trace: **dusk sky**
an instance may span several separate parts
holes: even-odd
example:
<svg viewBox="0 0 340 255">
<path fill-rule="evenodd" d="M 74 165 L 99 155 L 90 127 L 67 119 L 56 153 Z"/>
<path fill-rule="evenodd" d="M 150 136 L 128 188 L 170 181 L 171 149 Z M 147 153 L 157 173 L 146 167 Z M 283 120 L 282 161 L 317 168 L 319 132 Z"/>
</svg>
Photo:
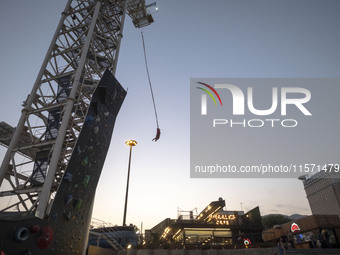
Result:
<svg viewBox="0 0 340 255">
<path fill-rule="evenodd" d="M 131 19 L 127 17 L 116 76 L 128 93 L 117 119 L 110 148 L 97 189 L 93 217 L 118 225 L 122 225 L 129 151 L 124 142 L 129 139 L 135 139 L 139 144 L 133 148 L 131 170 L 127 222 L 140 226 L 142 221 L 145 229 L 152 227 L 164 219 L 177 217 L 177 209 L 190 210 L 197 208 L 199 213 L 209 203 L 221 197 L 225 199 L 227 210 L 241 210 L 247 211 L 258 205 L 262 215 L 271 213 L 294 214 L 311 214 L 302 182 L 294 178 L 277 179 L 190 179 L 190 78 L 322 78 L 339 77 L 340 63 L 340 2 L 336 0 L 194 0 L 172 1 L 158 0 L 159 11 L 153 15 L 155 23 L 143 29 L 150 72 L 162 134 L 158 142 L 151 142 L 156 133 L 156 125 L 145 67 L 140 29 L 134 28 Z M 0 107 L 0 119 L 16 127 L 21 111 L 21 105 L 31 90 L 40 67 L 67 1 L 37 0 L 13 1 L 0 1 Z M 331 140 L 338 136 L 333 129 L 326 129 L 327 119 L 335 116 L 324 116 L 325 130 L 320 130 L 319 139 Z M 318 146 L 312 136 L 304 151 L 300 151 L 301 155 L 308 155 L 310 146 Z M 0 160 L 4 157 L 5 149 L 0 147 Z M 340 97 L 340 88 L 336 88 L 334 94 Z M 333 104 L 325 97 L 324 104 Z M 280 136 L 276 142 L 280 145 Z M 324 149 L 319 153 L 328 153 Z M 339 156 L 339 151 L 333 154 Z"/>
</svg>

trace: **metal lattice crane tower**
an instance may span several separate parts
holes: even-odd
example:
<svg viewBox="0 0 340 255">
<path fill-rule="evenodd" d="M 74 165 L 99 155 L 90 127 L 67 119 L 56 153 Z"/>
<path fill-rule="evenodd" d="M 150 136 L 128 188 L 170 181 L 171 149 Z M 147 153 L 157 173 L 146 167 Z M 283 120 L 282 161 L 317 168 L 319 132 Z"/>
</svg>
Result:
<svg viewBox="0 0 340 255">
<path fill-rule="evenodd" d="M 8 148 L 2 163 L 0 171 L 0 182 L 1 188 L 0 199 L 10 198 L 6 208 L 1 208 L 0 212 L 19 211 L 28 214 L 34 213 L 38 217 L 42 219 L 46 215 L 53 202 L 54 195 L 58 189 L 79 134 L 85 120 L 85 116 L 94 91 L 105 70 L 109 69 L 114 75 L 116 69 L 126 13 L 131 17 L 135 27 L 139 28 L 148 25 L 153 22 L 152 16 L 146 11 L 145 0 L 69 0 L 63 13 L 31 92 L 24 103 L 21 117 L 15 129 L 4 122 L 0 122 L 0 143 Z"/>
</svg>

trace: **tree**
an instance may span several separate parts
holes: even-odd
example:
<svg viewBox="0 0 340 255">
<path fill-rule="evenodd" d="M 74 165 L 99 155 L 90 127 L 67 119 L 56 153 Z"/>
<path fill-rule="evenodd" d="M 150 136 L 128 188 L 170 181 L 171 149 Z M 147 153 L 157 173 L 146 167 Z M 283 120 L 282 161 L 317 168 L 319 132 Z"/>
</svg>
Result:
<svg viewBox="0 0 340 255">
<path fill-rule="evenodd" d="M 288 217 L 289 216 L 278 214 L 269 214 L 271 215 L 266 215 L 262 217 L 262 224 L 265 230 L 269 229 L 274 227 L 274 225 L 280 225 L 288 222 L 292 220 Z"/>
</svg>

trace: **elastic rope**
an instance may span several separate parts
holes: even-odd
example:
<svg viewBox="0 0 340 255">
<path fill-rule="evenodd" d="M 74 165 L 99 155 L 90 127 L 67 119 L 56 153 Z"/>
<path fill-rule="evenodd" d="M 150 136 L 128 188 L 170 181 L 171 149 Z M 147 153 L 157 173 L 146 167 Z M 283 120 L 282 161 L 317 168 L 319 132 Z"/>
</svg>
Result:
<svg viewBox="0 0 340 255">
<path fill-rule="evenodd" d="M 146 69 L 149 83 L 149 85 L 152 97 L 153 104 L 154 108 L 155 115 L 157 127 L 158 129 L 159 127 L 157 112 L 155 102 L 152 86 L 150 77 L 149 72 L 147 60 L 146 53 L 146 49 L 144 40 L 143 31 L 141 31 L 141 33 L 143 45 L 144 56 Z"/>
</svg>

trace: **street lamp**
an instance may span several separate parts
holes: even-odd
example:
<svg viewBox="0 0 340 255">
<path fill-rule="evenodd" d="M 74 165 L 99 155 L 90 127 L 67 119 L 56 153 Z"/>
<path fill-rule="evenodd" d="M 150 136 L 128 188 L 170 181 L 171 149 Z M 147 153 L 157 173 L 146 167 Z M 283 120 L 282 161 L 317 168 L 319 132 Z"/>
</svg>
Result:
<svg viewBox="0 0 340 255">
<path fill-rule="evenodd" d="M 137 145 L 137 142 L 134 140 L 129 140 L 124 143 L 129 146 L 130 146 L 129 161 L 128 168 L 127 183 L 126 190 L 125 205 L 124 209 L 123 226 L 127 225 L 126 224 L 126 219 L 127 205 L 128 195 L 129 183 L 130 171 L 131 157 L 132 151 L 132 147 Z"/>
</svg>

